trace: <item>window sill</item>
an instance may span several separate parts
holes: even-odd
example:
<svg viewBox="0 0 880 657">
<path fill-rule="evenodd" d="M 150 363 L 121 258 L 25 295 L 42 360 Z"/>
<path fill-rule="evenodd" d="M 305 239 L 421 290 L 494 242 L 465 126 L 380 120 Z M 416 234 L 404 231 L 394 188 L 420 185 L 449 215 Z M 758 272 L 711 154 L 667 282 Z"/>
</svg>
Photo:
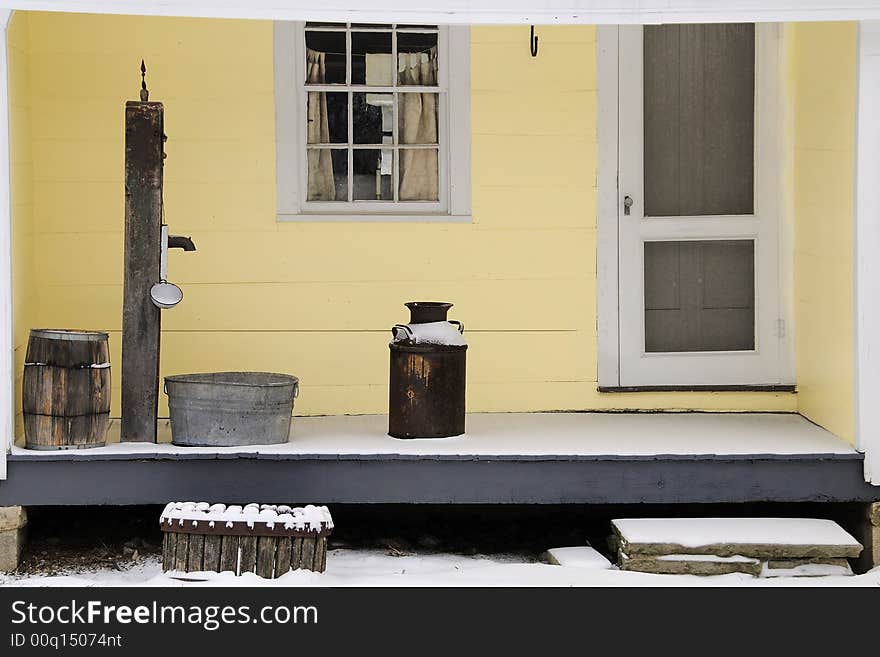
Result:
<svg viewBox="0 0 880 657">
<path fill-rule="evenodd" d="M 308 222 L 325 223 L 329 222 L 342 223 L 468 223 L 473 223 L 473 215 L 425 214 L 332 214 L 310 213 L 297 214 L 277 213 L 277 222 Z"/>
<path fill-rule="evenodd" d="M 596 389 L 601 393 L 663 392 L 761 392 L 796 393 L 796 385 L 791 384 L 773 385 L 677 385 L 655 386 L 600 386 Z"/>
</svg>

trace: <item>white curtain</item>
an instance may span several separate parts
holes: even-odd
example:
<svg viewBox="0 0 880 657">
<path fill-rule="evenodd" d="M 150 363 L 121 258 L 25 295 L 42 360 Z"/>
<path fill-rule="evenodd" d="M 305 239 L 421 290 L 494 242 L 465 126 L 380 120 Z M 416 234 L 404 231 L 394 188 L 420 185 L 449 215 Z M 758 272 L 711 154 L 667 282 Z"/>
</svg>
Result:
<svg viewBox="0 0 880 657">
<path fill-rule="evenodd" d="M 399 199 L 403 201 L 410 200 L 430 201 L 439 199 L 438 154 L 436 149 L 400 149 L 400 170 Z M 400 93 L 399 98 L 399 128 L 398 135 L 400 144 L 438 144 L 437 106 L 438 93 Z M 437 86 L 438 63 L 436 47 L 422 53 L 399 53 L 398 84 L 404 86 Z"/>
<path fill-rule="evenodd" d="M 332 201 L 336 199 L 331 151 L 327 149 L 308 149 L 307 154 L 308 171 L 307 186 L 307 201 Z M 308 123 L 307 134 L 307 144 L 329 143 L 329 126 L 326 94 L 322 92 L 309 92 L 307 104 Z M 325 82 L 326 66 L 325 61 L 326 57 L 325 53 L 307 49 L 307 66 L 306 83 L 311 84 L 321 84 Z"/>
</svg>

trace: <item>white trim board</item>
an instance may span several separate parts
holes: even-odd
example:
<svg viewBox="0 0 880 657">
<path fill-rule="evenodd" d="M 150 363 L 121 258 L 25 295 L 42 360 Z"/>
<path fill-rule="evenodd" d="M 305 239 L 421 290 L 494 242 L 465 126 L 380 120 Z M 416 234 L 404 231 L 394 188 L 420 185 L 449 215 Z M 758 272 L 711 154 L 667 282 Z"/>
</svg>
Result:
<svg viewBox="0 0 880 657">
<path fill-rule="evenodd" d="M 12 298 L 11 199 L 8 84 L 7 28 L 11 12 L 0 8 L 0 373 L 0 457 L 0 481 L 7 478 L 7 454 L 12 446 L 14 438 L 14 418 L 15 414 Z"/>
<path fill-rule="evenodd" d="M 880 248 L 880 126 L 880 21 L 861 23 L 859 27 L 858 71 L 856 132 L 855 215 L 854 255 L 855 413 L 856 447 L 865 454 L 865 478 L 870 483 L 880 486 L 880 370 L 880 263 L 878 259 Z"/>
<path fill-rule="evenodd" d="M 321 20 L 341 22 L 407 23 L 414 24 L 634 24 L 715 22 L 755 22 L 869 20 L 880 20 L 880 0 L 779 0 L 554 0 L 538 3 L 528 0 L 360 0 L 355 6 L 348 0 L 177 0 L 173 2 L 150 0 L 0 0 L 0 4 L 11 9 L 83 13 L 263 19 L 272 20 Z"/>
<path fill-rule="evenodd" d="M 620 386 L 619 353 L 618 259 L 619 255 L 617 215 L 618 191 L 618 113 L 619 91 L 618 52 L 619 26 L 602 26 L 597 29 L 597 119 L 598 145 L 597 184 L 597 306 L 598 358 L 598 385 L 605 387 L 616 387 Z"/>
</svg>

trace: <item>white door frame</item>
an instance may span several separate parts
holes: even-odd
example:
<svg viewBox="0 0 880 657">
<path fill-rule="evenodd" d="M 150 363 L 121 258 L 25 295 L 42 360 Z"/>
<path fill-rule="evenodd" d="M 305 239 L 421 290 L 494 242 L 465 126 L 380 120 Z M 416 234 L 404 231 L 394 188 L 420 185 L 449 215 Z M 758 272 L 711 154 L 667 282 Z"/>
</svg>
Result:
<svg viewBox="0 0 880 657">
<path fill-rule="evenodd" d="M 880 21 L 861 21 L 859 26 L 858 73 L 858 95 L 856 125 L 855 205 L 854 220 L 854 256 L 855 406 L 856 448 L 865 453 L 865 479 L 875 485 L 880 485 L 880 264 L 877 259 L 880 252 L 880 119 Z"/>
<path fill-rule="evenodd" d="M 635 313 L 638 321 L 621 322 L 622 309 L 633 302 L 620 297 L 620 287 L 628 277 L 630 287 L 640 290 L 637 301 L 640 308 L 642 284 L 634 285 L 629 270 L 623 270 L 621 246 L 634 243 L 630 234 L 642 213 L 641 158 L 623 158 L 618 154 L 625 148 L 641 151 L 641 132 L 631 145 L 618 144 L 621 121 L 641 122 L 641 69 L 622 71 L 620 52 L 624 47 L 637 50 L 635 57 L 640 61 L 642 27 L 600 27 L 598 33 L 598 254 L 598 379 L 600 389 L 633 386 L 688 386 L 773 385 L 793 381 L 789 309 L 779 282 L 789 280 L 786 274 L 791 265 L 780 246 L 785 221 L 779 175 L 782 131 L 778 129 L 781 50 L 779 46 L 780 26 L 759 24 L 756 33 L 756 83 L 757 87 L 756 162 L 756 213 L 775 218 L 770 231 L 753 218 L 738 217 L 691 221 L 686 234 L 673 231 L 655 235 L 666 239 L 699 238 L 694 224 L 710 225 L 722 220 L 730 238 L 759 236 L 756 303 L 758 349 L 769 358 L 735 351 L 730 354 L 643 354 L 644 312 Z M 626 224 L 620 214 L 624 193 L 636 200 Z M 632 377 L 633 359 L 649 365 L 647 373 L 639 369 L 637 378 Z M 638 88 L 638 98 L 631 102 L 620 99 L 629 90 Z M 637 181 L 625 190 L 618 186 L 618 170 L 621 180 Z M 650 219 L 651 229 L 662 228 L 667 220 Z M 760 270 L 760 262 L 774 263 L 769 272 Z M 641 262 L 641 254 L 630 253 L 627 260 Z M 629 377 L 621 370 L 622 361 L 628 363 Z M 785 336 L 778 339 L 781 318 Z M 720 237 L 715 228 L 705 235 Z M 623 75 L 631 85 L 620 84 Z"/>
<path fill-rule="evenodd" d="M 619 73 L 618 69 L 619 49 L 619 26 L 612 25 L 597 27 L 597 281 L 598 387 L 603 388 L 616 388 L 620 386 L 619 354 L 619 317 L 618 294 L 619 287 L 618 204 L 618 145 Z"/>
<path fill-rule="evenodd" d="M 9 120 L 7 42 L 7 28 L 11 12 L 7 9 L 0 9 L 0 374 L 0 440 L 0 480 L 5 480 L 7 475 L 7 453 L 11 448 L 14 438 L 14 379 L 12 297 L 11 204 L 10 179 Z"/>
</svg>

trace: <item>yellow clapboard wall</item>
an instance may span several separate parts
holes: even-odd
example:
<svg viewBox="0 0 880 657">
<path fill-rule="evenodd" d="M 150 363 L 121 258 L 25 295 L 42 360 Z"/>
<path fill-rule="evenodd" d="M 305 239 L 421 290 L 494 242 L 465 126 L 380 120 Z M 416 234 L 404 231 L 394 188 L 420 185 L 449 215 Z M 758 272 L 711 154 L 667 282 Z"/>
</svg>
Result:
<svg viewBox="0 0 880 657">
<path fill-rule="evenodd" d="M 540 57 L 530 58 L 527 27 L 478 27 L 471 30 L 473 191 L 474 224 L 276 223 L 272 24 L 264 22 L 34 13 L 29 16 L 31 146 L 33 165 L 34 314 L 16 316 L 21 331 L 28 324 L 110 330 L 114 367 L 113 414 L 119 413 L 123 190 L 123 104 L 138 95 L 140 57 L 146 59 L 151 99 L 165 102 L 168 140 L 165 179 L 166 219 L 173 233 L 193 235 L 197 253 L 170 252 L 169 275 L 186 294 L 180 306 L 163 314 L 162 374 L 244 368 L 290 372 L 303 379 L 297 414 L 386 412 L 389 327 L 408 318 L 404 301 L 436 298 L 456 303 L 450 316 L 466 323 L 468 340 L 468 406 L 470 411 L 524 411 L 554 409 L 639 409 L 796 410 L 796 394 L 714 393 L 599 394 L 596 390 L 596 42 L 592 27 L 542 27 Z"/>
<path fill-rule="evenodd" d="M 853 201 L 857 42 L 857 25 L 853 23 L 803 23 L 789 26 L 788 52 L 791 82 L 794 90 L 792 101 L 794 120 L 795 305 L 798 396 L 798 410 L 814 421 L 852 442 L 854 438 L 853 265 Z"/>
</svg>

